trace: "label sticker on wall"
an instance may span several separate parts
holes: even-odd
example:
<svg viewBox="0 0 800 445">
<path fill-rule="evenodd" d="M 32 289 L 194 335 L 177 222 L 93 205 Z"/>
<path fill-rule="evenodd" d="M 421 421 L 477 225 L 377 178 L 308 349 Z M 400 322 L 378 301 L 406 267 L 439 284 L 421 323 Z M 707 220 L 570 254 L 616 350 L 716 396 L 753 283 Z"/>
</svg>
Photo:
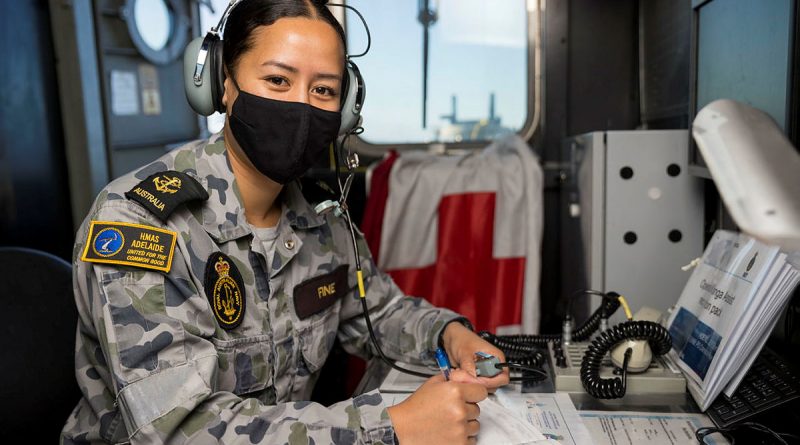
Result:
<svg viewBox="0 0 800 445">
<path fill-rule="evenodd" d="M 112 114 L 118 116 L 127 116 L 139 114 L 138 93 L 138 86 L 136 74 L 135 72 L 128 71 L 112 70 L 110 74 L 111 108 Z"/>
<path fill-rule="evenodd" d="M 139 64 L 139 78 L 141 90 L 142 104 L 143 114 L 148 115 L 160 115 L 162 111 L 160 96 L 158 74 L 156 67 L 150 64 Z"/>
</svg>

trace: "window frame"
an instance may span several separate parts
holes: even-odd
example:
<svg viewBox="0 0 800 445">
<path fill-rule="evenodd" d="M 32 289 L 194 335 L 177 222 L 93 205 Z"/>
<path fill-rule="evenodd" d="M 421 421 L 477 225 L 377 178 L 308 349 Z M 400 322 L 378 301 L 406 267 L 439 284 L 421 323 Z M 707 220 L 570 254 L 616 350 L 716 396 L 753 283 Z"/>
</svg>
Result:
<svg viewBox="0 0 800 445">
<path fill-rule="evenodd" d="M 522 128 L 515 133 L 527 141 L 531 141 L 541 128 L 541 108 L 542 62 L 541 58 L 542 28 L 542 12 L 544 0 L 525 0 L 527 20 L 527 42 L 528 46 L 527 65 L 528 98 L 527 102 L 528 110 L 525 122 Z M 454 142 L 406 143 L 385 143 L 377 144 L 371 143 L 357 135 L 351 135 L 347 141 L 347 148 L 362 154 L 373 156 L 382 156 L 390 150 L 404 151 L 415 150 L 424 150 L 442 153 L 448 153 L 466 150 L 473 150 L 486 147 L 493 140 L 486 140 Z M 345 12 L 345 8 L 329 6 L 330 10 L 340 22 L 347 34 L 348 26 Z M 365 80 L 367 92 L 365 101 L 368 107 L 369 101 L 369 81 Z M 354 26 L 362 26 L 358 20 Z"/>
<path fill-rule="evenodd" d="M 129 36 L 138 51 L 147 61 L 160 66 L 168 65 L 183 55 L 185 48 L 189 42 L 190 15 L 186 2 L 178 0 L 162 0 L 170 15 L 170 27 L 168 39 L 163 48 L 157 50 L 150 47 L 145 41 L 135 17 L 135 8 L 138 0 L 126 0 L 122 10 L 121 17 L 126 23 Z"/>
</svg>

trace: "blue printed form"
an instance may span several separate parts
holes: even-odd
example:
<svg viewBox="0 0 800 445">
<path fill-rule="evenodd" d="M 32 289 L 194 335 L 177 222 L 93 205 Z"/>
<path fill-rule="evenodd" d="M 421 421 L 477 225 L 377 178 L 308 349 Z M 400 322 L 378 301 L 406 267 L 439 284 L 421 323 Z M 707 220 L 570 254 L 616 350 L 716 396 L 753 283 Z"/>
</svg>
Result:
<svg viewBox="0 0 800 445">
<path fill-rule="evenodd" d="M 705 379 L 706 374 L 721 342 L 721 336 L 709 326 L 701 321 L 692 313 L 681 307 L 669 330 L 673 340 L 673 347 L 676 351 L 680 351 L 678 355 L 682 361 L 699 375 L 701 379 Z"/>
</svg>

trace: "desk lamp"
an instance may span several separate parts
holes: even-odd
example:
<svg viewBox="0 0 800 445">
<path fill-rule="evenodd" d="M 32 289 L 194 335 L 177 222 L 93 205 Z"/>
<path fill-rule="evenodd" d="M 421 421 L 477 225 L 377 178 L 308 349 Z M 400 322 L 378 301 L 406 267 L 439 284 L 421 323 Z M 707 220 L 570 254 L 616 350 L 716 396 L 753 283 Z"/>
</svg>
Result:
<svg viewBox="0 0 800 445">
<path fill-rule="evenodd" d="M 693 123 L 692 134 L 723 200 L 734 221 L 743 232 L 765 243 L 793 251 L 800 251 L 800 155 L 772 118 L 761 110 L 733 100 L 721 99 L 710 103 L 700 110 Z"/>
</svg>

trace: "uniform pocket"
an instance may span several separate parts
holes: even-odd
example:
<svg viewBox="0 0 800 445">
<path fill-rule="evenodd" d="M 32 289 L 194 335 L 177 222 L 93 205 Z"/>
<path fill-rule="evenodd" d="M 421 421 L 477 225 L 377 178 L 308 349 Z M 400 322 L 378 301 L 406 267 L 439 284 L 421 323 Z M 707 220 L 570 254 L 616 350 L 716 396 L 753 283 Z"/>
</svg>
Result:
<svg viewBox="0 0 800 445">
<path fill-rule="evenodd" d="M 256 336 L 229 340 L 212 339 L 218 355 L 219 373 L 217 377 L 218 390 L 231 392 L 237 395 L 241 395 L 261 390 L 273 384 L 271 350 L 270 343 L 271 335 Z"/>
<path fill-rule="evenodd" d="M 313 316 L 305 326 L 300 330 L 299 335 L 301 346 L 301 351 L 309 371 L 312 373 L 320 369 L 324 364 L 330 351 L 332 348 L 337 334 L 339 317 L 338 316 L 341 302 L 337 301 L 335 305 L 328 310 L 320 314 Z"/>
</svg>

